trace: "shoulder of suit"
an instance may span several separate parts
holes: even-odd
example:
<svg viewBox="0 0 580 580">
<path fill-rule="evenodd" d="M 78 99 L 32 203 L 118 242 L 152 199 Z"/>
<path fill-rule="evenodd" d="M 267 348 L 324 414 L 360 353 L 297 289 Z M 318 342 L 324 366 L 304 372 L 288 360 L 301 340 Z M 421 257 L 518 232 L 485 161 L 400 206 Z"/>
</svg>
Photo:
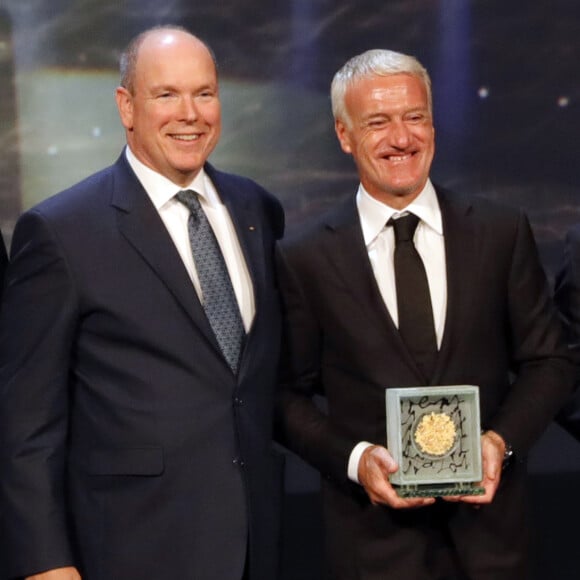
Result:
<svg viewBox="0 0 580 580">
<path fill-rule="evenodd" d="M 226 187 L 243 192 L 254 192 L 274 198 L 274 196 L 261 185 L 251 178 L 237 174 L 216 169 L 213 165 L 206 163 L 204 170 L 217 188 L 222 187 Z"/>
<path fill-rule="evenodd" d="M 218 191 L 226 189 L 230 190 L 236 194 L 250 199 L 254 198 L 262 201 L 281 210 L 282 206 L 280 200 L 273 194 L 251 178 L 237 174 L 231 173 L 216 169 L 213 165 L 206 163 L 204 169 Z"/>
<path fill-rule="evenodd" d="M 110 196 L 113 186 L 115 170 L 116 165 L 112 165 L 91 175 L 62 191 L 48 197 L 31 208 L 29 211 L 49 216 L 57 217 L 62 214 L 69 216 L 71 215 L 94 211 L 99 207 L 108 206 L 110 202 Z"/>
<path fill-rule="evenodd" d="M 343 200 L 338 200 L 334 206 L 320 213 L 315 213 L 307 215 L 299 222 L 289 226 L 285 237 L 281 244 L 282 248 L 288 250 L 304 246 L 309 247 L 314 247 L 318 240 L 324 239 L 328 232 L 340 230 L 341 226 L 356 224 L 358 223 L 355 198 L 351 195 Z"/>
<path fill-rule="evenodd" d="M 502 200 L 498 200 L 486 194 L 460 194 L 437 185 L 435 187 L 442 211 L 444 212 L 446 207 L 464 212 L 467 215 L 472 215 L 484 221 L 491 220 L 498 221 L 518 221 L 525 212 L 519 207 Z"/>
</svg>

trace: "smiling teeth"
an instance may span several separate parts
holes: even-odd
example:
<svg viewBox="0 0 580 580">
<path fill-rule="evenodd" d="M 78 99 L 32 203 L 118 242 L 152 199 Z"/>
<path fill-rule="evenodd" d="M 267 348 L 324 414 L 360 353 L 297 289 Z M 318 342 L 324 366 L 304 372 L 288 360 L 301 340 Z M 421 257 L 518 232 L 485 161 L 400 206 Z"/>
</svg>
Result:
<svg viewBox="0 0 580 580">
<path fill-rule="evenodd" d="M 405 155 L 401 156 L 389 156 L 389 160 L 394 161 L 403 161 L 411 157 L 409 156 L 411 155 Z"/>
<path fill-rule="evenodd" d="M 199 139 L 199 135 L 173 135 L 174 138 L 179 140 L 190 141 L 198 140 Z"/>
</svg>

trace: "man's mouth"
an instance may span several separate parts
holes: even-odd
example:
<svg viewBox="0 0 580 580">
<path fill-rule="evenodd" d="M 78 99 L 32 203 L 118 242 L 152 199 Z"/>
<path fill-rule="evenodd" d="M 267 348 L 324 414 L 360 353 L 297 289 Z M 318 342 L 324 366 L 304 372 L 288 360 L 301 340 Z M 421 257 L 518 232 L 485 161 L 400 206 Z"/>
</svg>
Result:
<svg viewBox="0 0 580 580">
<path fill-rule="evenodd" d="M 401 162 L 407 161 L 413 157 L 414 153 L 406 153 L 408 154 L 390 155 L 385 155 L 382 157 L 388 161 L 396 163 Z"/>
<path fill-rule="evenodd" d="M 170 136 L 172 137 L 172 138 L 177 140 L 189 142 L 198 140 L 201 136 L 198 134 L 189 134 L 185 135 L 179 134 L 174 134 Z"/>
</svg>

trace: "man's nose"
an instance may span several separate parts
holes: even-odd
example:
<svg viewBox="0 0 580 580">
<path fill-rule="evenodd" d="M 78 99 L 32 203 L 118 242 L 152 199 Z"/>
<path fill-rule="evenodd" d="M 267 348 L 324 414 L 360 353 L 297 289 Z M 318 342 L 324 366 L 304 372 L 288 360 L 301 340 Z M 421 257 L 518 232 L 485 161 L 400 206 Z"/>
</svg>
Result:
<svg viewBox="0 0 580 580">
<path fill-rule="evenodd" d="M 185 97 L 181 100 L 180 107 L 180 114 L 182 118 L 189 121 L 194 120 L 198 117 L 198 110 L 194 98 L 190 97 Z"/>
<path fill-rule="evenodd" d="M 390 135 L 391 143 L 395 146 L 399 148 L 403 148 L 407 147 L 410 141 L 411 133 L 409 128 L 403 120 L 396 120 L 392 122 L 390 129 Z"/>
</svg>

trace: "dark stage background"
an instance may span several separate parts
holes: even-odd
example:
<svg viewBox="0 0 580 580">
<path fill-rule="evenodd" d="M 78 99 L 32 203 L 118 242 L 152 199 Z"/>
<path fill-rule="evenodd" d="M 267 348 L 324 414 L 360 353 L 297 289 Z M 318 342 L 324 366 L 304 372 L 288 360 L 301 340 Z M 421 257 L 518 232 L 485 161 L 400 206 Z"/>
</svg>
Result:
<svg viewBox="0 0 580 580">
<path fill-rule="evenodd" d="M 430 71 L 433 82 L 437 151 L 433 175 L 436 181 L 466 195 L 483 195 L 523 206 L 530 216 L 546 268 L 551 278 L 559 265 L 564 232 L 580 218 L 577 189 L 580 182 L 579 144 L 580 126 L 580 5 L 577 0 L 227 0 L 0 0 L 0 225 L 8 243 L 19 212 L 115 160 L 124 141 L 114 102 L 119 52 L 133 35 L 154 24 L 179 23 L 193 30 L 213 47 L 220 65 L 224 123 L 223 138 L 211 160 L 219 167 L 254 177 L 278 196 L 286 207 L 290 229 L 354 192 L 356 180 L 351 161 L 342 154 L 334 137 L 328 92 L 331 76 L 350 57 L 369 48 L 386 47 L 416 55 Z M 537 578 L 580 578 L 580 555 L 576 549 L 574 524 L 580 517 L 576 492 L 580 483 L 580 445 L 555 424 L 535 447 L 530 462 L 533 478 L 532 498 L 537 526 Z M 320 574 L 320 523 L 318 514 L 316 474 L 295 458 L 288 457 L 285 580 L 316 579 Z"/>
</svg>

